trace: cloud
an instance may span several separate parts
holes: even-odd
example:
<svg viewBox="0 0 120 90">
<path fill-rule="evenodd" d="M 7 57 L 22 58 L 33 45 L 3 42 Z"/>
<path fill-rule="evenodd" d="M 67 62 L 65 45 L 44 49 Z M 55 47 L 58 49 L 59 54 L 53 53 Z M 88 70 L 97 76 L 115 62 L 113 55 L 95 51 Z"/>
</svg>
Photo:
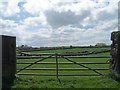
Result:
<svg viewBox="0 0 120 90">
<path fill-rule="evenodd" d="M 2 30 L 2 34 L 5 35 L 10 35 L 18 37 L 17 38 L 17 45 L 25 44 L 29 44 L 33 45 L 30 43 L 34 41 L 34 37 L 38 36 L 40 38 L 50 38 L 50 36 L 52 32 L 52 30 L 51 29 L 41 28 L 37 28 L 37 30 L 31 30 L 27 29 L 30 28 L 30 25 L 24 24 L 19 24 L 15 23 L 15 21 L 10 20 L 6 20 L 0 19 L 0 27 L 1 25 L 0 33 Z M 37 39 L 38 41 L 40 40 L 38 39 Z M 34 25 L 33 27 L 35 27 Z"/>
<path fill-rule="evenodd" d="M 11 2 L 10 0 L 6 3 L 1 2 L 0 8 L 2 9 L 1 14 L 2 12 L 2 16 L 0 19 L 0 28 L 4 35 L 13 35 L 17 37 L 17 45 L 26 44 L 33 46 L 54 46 L 75 45 L 94 45 L 99 42 L 104 42 L 108 44 L 111 44 L 110 37 L 112 31 L 117 31 L 117 22 L 118 24 L 117 17 L 117 0 L 114 2 L 111 0 L 108 4 L 108 0 L 102 0 L 101 2 L 96 0 L 75 0 L 77 1 L 72 0 L 68 1 L 68 0 L 63 1 L 59 0 L 45 0 L 43 3 L 43 0 L 20 0 L 25 3 L 20 4 L 20 1 L 16 0 L 17 1 L 13 0 Z M 17 19 L 16 15 L 17 15 L 22 19 L 18 22 L 17 23 Z M 16 19 L 12 19 L 9 17 L 15 17 Z M 3 12 L 5 10 L 8 12 Z M 22 17 L 25 16 L 24 18 Z"/>
<path fill-rule="evenodd" d="M 0 14 L 4 17 L 6 17 L 14 15 L 20 12 L 20 9 L 18 5 L 19 1 L 20 0 L 10 0 L 6 2 L 5 1 L 1 2 L 0 3 Z"/>
<path fill-rule="evenodd" d="M 76 24 L 82 22 L 83 19 L 87 17 L 90 13 L 89 11 L 83 11 L 81 14 L 77 15 L 73 12 L 69 10 L 70 11 L 62 12 L 58 12 L 54 10 L 49 10 L 48 12 L 47 10 L 45 14 L 47 19 L 48 24 L 52 25 L 51 26 L 56 28 L 57 26 L 57 28 L 63 26 L 69 25 L 72 24 Z"/>
<path fill-rule="evenodd" d="M 45 26 L 47 24 L 46 17 L 42 14 L 36 17 L 29 17 L 23 20 L 25 21 L 21 22 L 25 24 L 25 25 L 32 26 L 37 26 L 41 25 L 41 24 Z"/>
<path fill-rule="evenodd" d="M 26 0 L 26 2 L 23 6 L 24 10 L 34 15 L 39 15 L 39 13 L 49 8 L 50 7 L 50 3 L 49 0 L 43 0 L 45 1 L 41 0 Z"/>
<path fill-rule="evenodd" d="M 24 39 L 31 37 L 28 33 L 27 35 L 27 31 L 26 31 L 24 26 L 19 25 L 16 23 L 15 22 L 15 21 L 10 20 L 6 20 L 0 19 L 0 24 L 2 32 L 3 35 L 7 35 L 16 36 L 17 38 L 17 42 L 22 43 L 26 40 Z"/>
<path fill-rule="evenodd" d="M 92 15 L 96 16 L 97 21 L 98 20 L 104 21 L 108 21 L 109 20 L 110 21 L 116 19 L 118 16 L 117 11 L 118 13 L 118 7 L 117 7 L 114 5 L 107 5 L 109 6 L 102 8 L 100 8 Z M 97 15 L 95 15 L 95 14 L 96 14 Z"/>
</svg>

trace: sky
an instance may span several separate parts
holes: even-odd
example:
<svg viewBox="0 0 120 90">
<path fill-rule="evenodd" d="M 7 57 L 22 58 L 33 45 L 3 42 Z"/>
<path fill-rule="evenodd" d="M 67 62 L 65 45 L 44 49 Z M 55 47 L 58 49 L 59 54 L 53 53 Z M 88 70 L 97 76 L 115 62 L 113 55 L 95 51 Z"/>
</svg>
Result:
<svg viewBox="0 0 120 90">
<path fill-rule="evenodd" d="M 97 43 L 102 43 L 111 44 L 111 39 L 110 41 L 111 33 L 111 32 L 116 31 L 118 31 L 118 1 L 120 0 L 0 0 L 0 34 L 14 36 L 16 36 L 17 41 L 16 41 L 18 46 L 26 44 L 26 45 L 38 47 L 51 46 L 67 46 L 74 45 L 79 46 L 94 45 Z"/>
</svg>

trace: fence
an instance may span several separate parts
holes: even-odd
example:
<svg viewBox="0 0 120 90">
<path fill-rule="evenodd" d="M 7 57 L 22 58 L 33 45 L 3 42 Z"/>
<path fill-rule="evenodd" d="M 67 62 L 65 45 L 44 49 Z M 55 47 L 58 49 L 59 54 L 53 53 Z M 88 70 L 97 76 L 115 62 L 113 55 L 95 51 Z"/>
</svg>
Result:
<svg viewBox="0 0 120 90">
<path fill-rule="evenodd" d="M 95 53 L 92 53 L 88 52 L 86 53 L 82 54 L 84 53 L 82 53 L 78 55 L 73 54 L 71 55 L 61 54 L 55 53 L 57 54 L 50 54 L 46 55 L 45 53 L 45 57 L 43 54 L 38 56 L 19 56 L 16 58 L 21 59 L 34 59 L 32 58 L 36 59 L 40 58 L 41 59 L 34 62 L 17 62 L 17 64 L 29 64 L 23 68 L 18 68 L 17 75 L 23 75 L 38 76 L 56 76 L 58 78 L 60 76 L 104 76 L 105 74 L 100 73 L 99 70 L 109 70 L 109 68 L 91 68 L 85 65 L 88 64 L 109 64 L 109 62 L 108 62 L 111 57 L 112 56 L 83 56 L 81 55 L 86 55 L 95 54 Z M 105 59 L 105 58 L 109 60 L 105 62 L 77 62 L 73 60 L 72 59 L 74 58 L 94 58 Z M 97 74 L 59 74 L 59 71 L 67 71 L 70 70 L 75 71 L 86 70 L 90 70 L 96 73 Z M 43 71 L 47 70 L 51 71 L 55 70 L 56 72 L 56 74 L 42 74 L 36 73 L 38 74 L 34 73 L 19 73 L 24 70 L 45 70 Z M 56 67 L 54 68 L 28 68 L 31 66 L 36 64 L 43 64 L 43 65 L 45 64 L 50 65 L 50 64 L 54 65 L 55 63 Z M 73 64 L 81 66 L 83 68 L 59 68 L 59 65 L 64 65 L 62 64 L 66 65 L 70 65 Z M 48 58 L 54 58 L 55 60 L 55 62 L 42 62 L 46 59 L 50 59 Z M 97 54 L 103 53 L 110 52 L 110 50 L 104 50 L 100 52 L 101 51 L 95 51 L 97 52 L 99 53 L 96 53 Z M 68 61 L 69 62 L 59 62 L 58 59 L 61 58 L 62 58 Z"/>
</svg>

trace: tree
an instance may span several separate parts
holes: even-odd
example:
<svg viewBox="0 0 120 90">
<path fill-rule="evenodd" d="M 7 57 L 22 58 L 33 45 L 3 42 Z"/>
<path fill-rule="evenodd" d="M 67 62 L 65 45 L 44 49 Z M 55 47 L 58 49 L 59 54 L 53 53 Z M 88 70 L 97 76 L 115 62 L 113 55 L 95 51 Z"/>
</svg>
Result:
<svg viewBox="0 0 120 90">
<path fill-rule="evenodd" d="M 106 43 L 97 43 L 98 44 L 94 45 L 98 47 L 107 46 Z"/>
<path fill-rule="evenodd" d="M 72 48 L 72 45 L 70 45 L 70 48 Z"/>
<path fill-rule="evenodd" d="M 26 45 L 22 45 L 17 47 L 19 48 L 17 49 L 31 49 L 33 47 Z"/>
</svg>

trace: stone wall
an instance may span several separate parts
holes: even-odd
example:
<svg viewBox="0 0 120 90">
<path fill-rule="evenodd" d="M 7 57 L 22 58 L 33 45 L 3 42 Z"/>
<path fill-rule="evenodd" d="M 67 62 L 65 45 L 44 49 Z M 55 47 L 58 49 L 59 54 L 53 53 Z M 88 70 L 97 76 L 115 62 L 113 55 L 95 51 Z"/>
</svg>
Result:
<svg viewBox="0 0 120 90">
<path fill-rule="evenodd" d="M 112 44 L 111 45 L 111 53 L 112 59 L 110 63 L 110 69 L 114 77 L 114 79 L 119 80 L 120 82 L 120 31 L 116 31 L 118 32 L 112 32 L 111 35 Z"/>
</svg>

